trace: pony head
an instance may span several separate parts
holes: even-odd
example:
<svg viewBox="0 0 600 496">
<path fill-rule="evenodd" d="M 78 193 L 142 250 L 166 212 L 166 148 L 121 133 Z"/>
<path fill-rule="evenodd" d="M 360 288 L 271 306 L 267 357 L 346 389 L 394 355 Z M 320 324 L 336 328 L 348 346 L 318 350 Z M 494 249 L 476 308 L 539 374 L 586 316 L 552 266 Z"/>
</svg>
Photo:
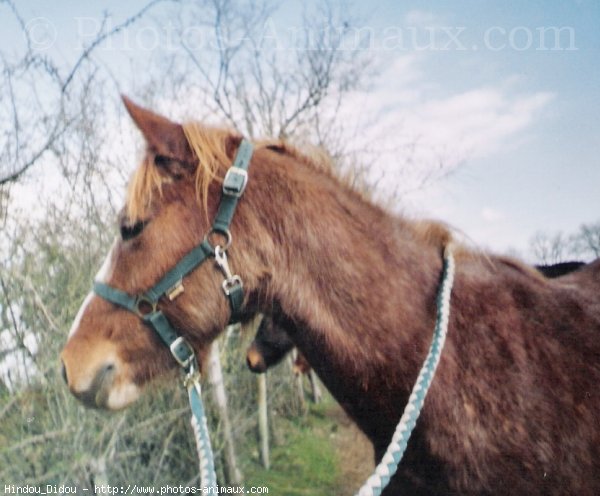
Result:
<svg viewBox="0 0 600 496">
<path fill-rule="evenodd" d="M 220 199 L 222 178 L 229 167 L 241 140 L 235 133 L 206 127 L 196 123 L 181 125 L 140 107 L 124 97 L 125 106 L 146 140 L 146 153 L 130 181 L 125 204 L 118 218 L 119 232 L 95 280 L 132 295 L 140 294 L 149 289 L 187 253 L 200 243 L 208 233 Z M 145 383 L 177 366 L 169 350 L 139 316 L 90 293 L 85 299 L 74 321 L 65 347 L 61 355 L 64 376 L 72 393 L 89 406 L 113 409 L 123 408 L 136 400 Z M 221 288 L 223 276 L 216 268 L 213 259 L 209 259 L 185 278 L 184 291 L 173 302 L 163 297 L 158 301 L 158 307 L 182 336 L 192 345 L 201 363 L 210 343 L 228 322 L 230 310 Z M 210 241 L 214 246 L 226 243 L 220 234 L 212 234 Z M 231 227 L 234 234 L 239 230 L 234 222 Z M 235 268 L 235 255 L 229 259 Z"/>
<path fill-rule="evenodd" d="M 264 373 L 269 368 L 279 363 L 293 349 L 294 344 L 286 331 L 282 327 L 275 323 L 272 317 L 268 315 L 263 317 L 258 329 L 255 337 L 247 349 L 246 360 L 248 367 L 252 372 L 259 373 Z"/>
</svg>

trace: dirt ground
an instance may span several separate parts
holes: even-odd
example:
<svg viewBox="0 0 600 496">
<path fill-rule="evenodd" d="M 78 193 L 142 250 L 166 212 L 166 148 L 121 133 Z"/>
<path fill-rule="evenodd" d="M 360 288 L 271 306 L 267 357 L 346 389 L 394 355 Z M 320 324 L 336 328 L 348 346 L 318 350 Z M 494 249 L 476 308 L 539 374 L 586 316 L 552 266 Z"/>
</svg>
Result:
<svg viewBox="0 0 600 496">
<path fill-rule="evenodd" d="M 334 496 L 346 496 L 355 494 L 364 482 L 371 474 L 374 468 L 373 451 L 371 444 L 364 435 L 347 416 L 339 406 L 335 404 L 327 414 L 335 420 L 339 428 L 331 435 L 335 449 L 338 454 L 338 465 L 340 469 L 339 486 Z"/>
</svg>

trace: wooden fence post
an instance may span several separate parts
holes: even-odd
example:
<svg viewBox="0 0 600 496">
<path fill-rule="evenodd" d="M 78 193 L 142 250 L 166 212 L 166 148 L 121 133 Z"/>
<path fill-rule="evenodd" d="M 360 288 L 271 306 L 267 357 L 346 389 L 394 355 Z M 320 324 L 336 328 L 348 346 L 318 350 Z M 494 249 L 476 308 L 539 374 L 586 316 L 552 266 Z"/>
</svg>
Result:
<svg viewBox="0 0 600 496">
<path fill-rule="evenodd" d="M 309 372 L 309 378 L 311 386 L 313 401 L 317 405 L 322 399 L 322 393 L 318 381 L 316 374 L 312 368 L 311 368 Z"/>
<path fill-rule="evenodd" d="M 267 394 L 266 373 L 257 375 L 258 393 L 258 421 L 259 439 L 261 462 L 266 469 L 270 469 L 269 439 L 268 416 L 268 405 Z"/>
<path fill-rule="evenodd" d="M 227 483 L 231 485 L 240 485 L 242 481 L 242 475 L 237 465 L 237 463 L 231 424 L 227 403 L 227 397 L 225 389 L 220 359 L 219 340 L 215 340 L 212 345 L 209 360 L 209 380 L 212 386 L 213 398 L 217 407 L 222 427 L 224 446 L 224 470 Z"/>
</svg>

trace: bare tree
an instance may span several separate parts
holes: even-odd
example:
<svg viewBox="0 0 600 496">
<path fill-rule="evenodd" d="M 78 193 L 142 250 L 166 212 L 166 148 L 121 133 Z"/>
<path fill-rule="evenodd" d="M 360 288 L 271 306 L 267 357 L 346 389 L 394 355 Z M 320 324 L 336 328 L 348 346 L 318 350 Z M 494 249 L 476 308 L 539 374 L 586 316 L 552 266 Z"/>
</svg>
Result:
<svg viewBox="0 0 600 496">
<path fill-rule="evenodd" d="M 571 237 L 571 242 L 573 246 L 574 252 L 580 256 L 597 258 L 600 257 L 600 222 L 589 224 L 583 224 L 577 233 Z"/>
<path fill-rule="evenodd" d="M 371 74 L 369 60 L 357 47 L 343 45 L 350 32 L 353 20 L 349 10 L 345 10 L 343 5 L 334 6 L 328 2 L 320 4 L 311 12 L 307 6 L 300 26 L 284 28 L 278 25 L 274 16 L 276 8 L 268 2 L 237 2 L 230 0 L 214 0 L 206 3 L 201 9 L 192 9 L 180 27 L 181 32 L 190 32 L 189 26 L 203 26 L 203 44 L 190 37 L 181 37 L 181 45 L 188 57 L 182 67 L 189 86 L 184 94 L 204 95 L 204 111 L 218 116 L 250 137 L 263 136 L 286 138 L 312 138 L 327 147 L 329 129 L 335 129 L 335 109 L 343 95 L 363 84 Z"/>
<path fill-rule="evenodd" d="M 240 485 L 242 482 L 242 475 L 238 465 L 237 456 L 235 450 L 235 442 L 232 429 L 230 411 L 228 404 L 221 363 L 219 340 L 215 340 L 211 347 L 208 366 L 209 374 L 209 380 L 212 386 L 212 391 L 215 404 L 217 406 L 222 427 L 224 447 L 224 471 L 227 484 L 235 485 Z"/>
<path fill-rule="evenodd" d="M 80 107 L 69 105 L 68 101 L 76 97 L 79 83 L 83 88 L 96 69 L 91 56 L 105 41 L 134 24 L 156 5 L 170 0 L 152 0 L 136 13 L 109 30 L 105 30 L 106 15 L 97 34 L 82 51 L 71 67 L 66 67 L 51 58 L 46 51 L 54 41 L 55 32 L 39 33 L 21 14 L 13 0 L 0 0 L 0 11 L 6 23 L 11 18 L 16 22 L 25 42 L 17 55 L 12 55 L 7 51 L 0 51 L 0 186 L 15 182 L 48 153 L 60 153 L 66 146 L 60 141 L 71 129 L 77 117 Z M 47 24 L 46 29 L 56 29 Z"/>
<path fill-rule="evenodd" d="M 582 224 L 576 232 L 570 235 L 560 232 L 553 234 L 544 233 L 540 232 L 535 235 L 530 242 L 530 249 L 534 258 L 538 263 L 547 264 L 552 264 L 577 259 L 589 261 L 594 259 L 600 257 L 600 222 L 594 223 Z"/>
<path fill-rule="evenodd" d="M 570 257 L 569 250 L 569 243 L 567 238 L 561 233 L 551 235 L 539 232 L 534 236 L 530 243 L 530 248 L 537 263 L 545 264 L 547 265 L 559 263 L 565 261 Z"/>
</svg>

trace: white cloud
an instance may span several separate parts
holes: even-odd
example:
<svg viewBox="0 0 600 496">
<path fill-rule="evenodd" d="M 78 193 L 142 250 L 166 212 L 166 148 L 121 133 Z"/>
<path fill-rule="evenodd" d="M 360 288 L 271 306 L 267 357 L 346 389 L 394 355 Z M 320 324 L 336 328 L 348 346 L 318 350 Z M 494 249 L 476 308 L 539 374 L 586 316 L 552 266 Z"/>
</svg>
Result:
<svg viewBox="0 0 600 496">
<path fill-rule="evenodd" d="M 537 114 L 552 98 L 552 94 L 544 92 L 521 96 L 509 95 L 503 89 L 496 87 L 488 87 L 468 91 L 445 98 L 423 102 L 409 109 L 413 126 L 421 134 L 427 134 L 433 145 L 451 146 L 465 158 L 478 158 L 492 154 L 532 123 Z"/>
<path fill-rule="evenodd" d="M 373 173 L 377 178 L 385 174 L 387 184 L 392 183 L 397 192 L 409 191 L 419 188 L 424 180 L 454 168 L 467 160 L 485 158 L 505 148 L 518 146 L 525 138 L 527 131 L 555 96 L 550 92 L 517 93 L 515 78 L 509 75 L 496 85 L 477 87 L 460 92 L 440 95 L 438 86 L 428 81 L 421 69 L 421 61 L 427 54 L 400 55 L 383 71 L 380 82 L 368 91 L 356 92 L 346 99 L 342 112 L 344 122 L 361 122 L 359 134 L 350 140 L 355 151 L 365 150 L 369 155 L 364 161 L 373 163 Z M 375 152 L 380 156 L 373 160 Z"/>
</svg>

